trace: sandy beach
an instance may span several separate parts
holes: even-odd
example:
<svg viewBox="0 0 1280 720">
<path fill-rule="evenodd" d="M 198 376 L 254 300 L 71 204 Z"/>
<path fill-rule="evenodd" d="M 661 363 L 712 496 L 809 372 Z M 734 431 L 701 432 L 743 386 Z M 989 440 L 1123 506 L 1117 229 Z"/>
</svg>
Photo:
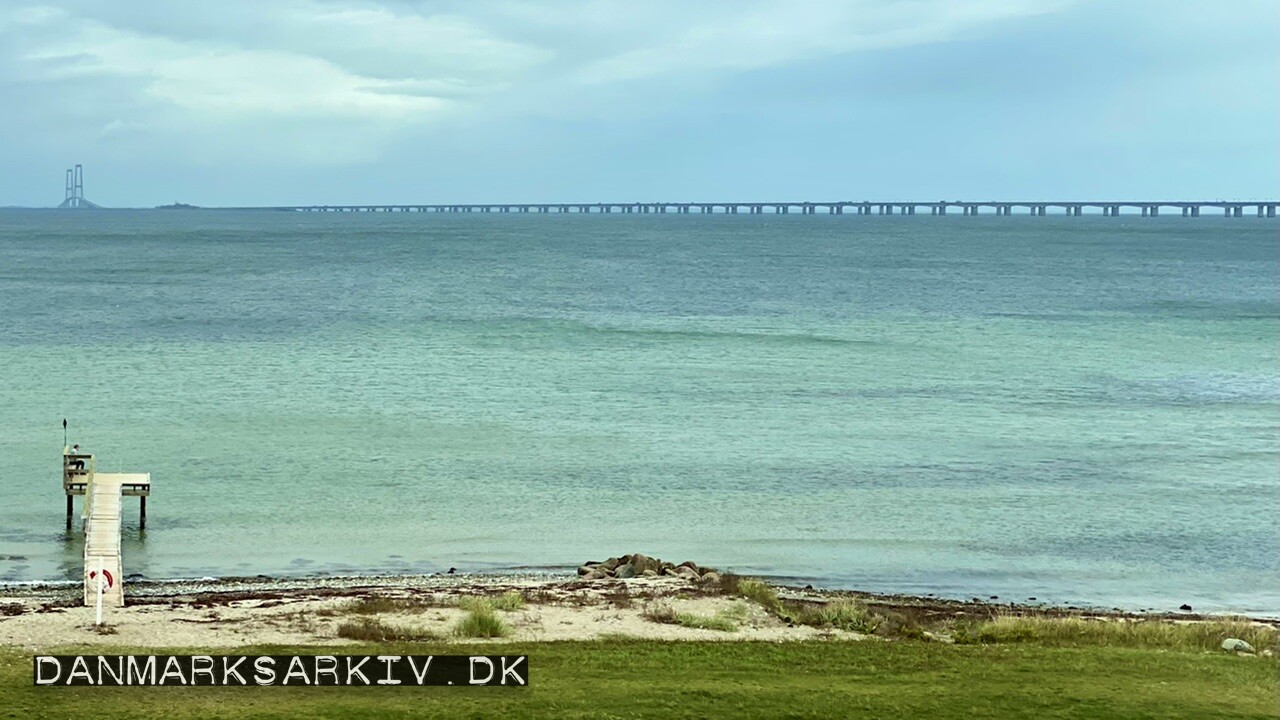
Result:
<svg viewBox="0 0 1280 720">
<path fill-rule="evenodd" d="M 217 580 L 145 581 L 130 584 L 127 607 L 107 611 L 105 631 L 94 627 L 94 609 L 79 602 L 79 585 L 57 584 L 0 586 L 0 645 L 32 652 L 63 646 L 205 647 L 224 648 L 251 645 L 338 645 L 357 642 L 339 636 L 341 625 L 375 614 L 378 621 L 407 633 L 445 638 L 466 613 L 466 600 L 519 594 L 521 607 L 498 612 L 512 632 L 504 640 L 531 641 L 588 640 L 615 637 L 656 640 L 777 641 L 824 639 L 863 640 L 872 636 L 853 631 L 787 623 L 752 601 L 720 593 L 702 583 L 674 577 L 588 580 L 567 576 L 529 575 L 435 575 L 296 579 L 249 578 Z M 1147 615 L 1021 605 L 816 590 L 811 588 L 777 587 L 779 597 L 816 606 L 842 599 L 853 599 L 873 612 L 904 615 L 923 622 L 945 619 L 982 620 L 1004 615 L 1065 616 L 1107 619 L 1170 619 L 1188 623 L 1207 618 L 1191 613 Z M 732 617 L 732 631 L 687 626 L 646 617 L 657 608 L 703 618 Z M 376 614 L 361 609 L 372 601 L 387 601 Z M 457 642 L 488 642 L 492 640 L 454 637 Z M 1275 620 L 1256 620 L 1276 626 Z"/>
</svg>

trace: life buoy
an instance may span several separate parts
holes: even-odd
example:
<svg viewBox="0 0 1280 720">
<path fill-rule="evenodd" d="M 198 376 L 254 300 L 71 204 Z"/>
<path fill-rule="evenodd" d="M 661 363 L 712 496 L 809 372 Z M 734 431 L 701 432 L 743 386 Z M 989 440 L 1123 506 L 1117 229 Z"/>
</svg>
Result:
<svg viewBox="0 0 1280 720">
<path fill-rule="evenodd" d="M 102 575 L 105 580 L 106 586 L 104 589 L 110 590 L 114 584 L 114 579 L 110 571 L 104 569 L 101 571 Z M 89 580 L 91 581 L 98 577 L 98 570 L 92 570 L 88 576 Z"/>
</svg>

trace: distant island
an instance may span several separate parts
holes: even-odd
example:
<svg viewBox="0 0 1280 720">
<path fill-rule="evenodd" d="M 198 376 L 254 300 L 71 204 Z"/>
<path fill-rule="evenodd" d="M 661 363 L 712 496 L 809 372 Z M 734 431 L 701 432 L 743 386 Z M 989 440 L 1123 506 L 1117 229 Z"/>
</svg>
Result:
<svg viewBox="0 0 1280 720">
<path fill-rule="evenodd" d="M 155 209 L 178 210 L 184 210 L 199 209 L 199 207 L 197 206 L 184 203 L 175 202 L 175 203 L 167 205 L 156 206 Z"/>
</svg>

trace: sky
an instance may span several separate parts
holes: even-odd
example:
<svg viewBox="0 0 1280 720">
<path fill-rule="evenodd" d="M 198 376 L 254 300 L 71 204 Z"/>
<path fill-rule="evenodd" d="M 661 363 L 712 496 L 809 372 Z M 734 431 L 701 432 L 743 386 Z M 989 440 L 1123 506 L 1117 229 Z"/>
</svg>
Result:
<svg viewBox="0 0 1280 720">
<path fill-rule="evenodd" d="M 3 0 L 0 20 L 0 205 L 50 206 L 62 201 L 65 168 L 83 162 L 87 199 L 109 207 L 144 207 L 178 201 L 207 206 L 346 203 L 1020 199 L 1272 199 L 1280 194 L 1280 6 L 1275 0 L 1054 0 L 462 0 L 218 0 L 58 0 L 42 3 Z"/>
</svg>

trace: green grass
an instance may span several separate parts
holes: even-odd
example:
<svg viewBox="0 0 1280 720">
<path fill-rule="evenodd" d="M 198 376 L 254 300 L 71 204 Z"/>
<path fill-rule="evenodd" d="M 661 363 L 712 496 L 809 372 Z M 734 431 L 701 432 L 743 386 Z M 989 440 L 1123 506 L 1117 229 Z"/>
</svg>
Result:
<svg viewBox="0 0 1280 720">
<path fill-rule="evenodd" d="M 452 632 L 455 636 L 463 638 L 500 638 L 509 635 L 511 630 L 503 620 L 497 616 L 492 606 L 486 603 L 476 603 L 471 608 L 466 616 L 455 625 Z"/>
<path fill-rule="evenodd" d="M 798 605 L 788 608 L 796 623 L 817 627 L 828 627 L 867 634 L 874 633 L 884 620 L 881 616 L 871 613 L 860 603 L 847 599 L 837 599 L 818 606 Z"/>
<path fill-rule="evenodd" d="M 763 581 L 755 578 L 734 578 L 727 583 L 732 586 L 733 590 L 730 594 L 735 594 L 758 604 L 771 613 L 778 614 L 783 613 L 783 606 L 777 595 L 776 590 Z M 725 584 L 722 576 L 722 586 Z"/>
<path fill-rule="evenodd" d="M 676 618 L 676 624 L 689 628 L 713 630 L 723 632 L 737 632 L 738 624 L 733 620 L 720 614 L 709 616 L 690 613 L 677 613 Z"/>
<path fill-rule="evenodd" d="M 1256 651 L 1280 649 L 1280 635 L 1275 628 L 1242 620 L 1226 620 L 1186 623 L 1163 620 L 1105 620 L 1073 618 L 1014 617 L 1009 616 L 979 623 L 957 625 L 953 631 L 956 642 L 981 644 L 1034 642 L 1038 644 L 1063 647 L 1096 646 L 1161 648 L 1179 650 L 1219 650 L 1224 639 L 1238 638 L 1250 643 Z"/>
<path fill-rule="evenodd" d="M 511 590 L 491 600 L 493 607 L 498 610 L 505 611 L 516 611 L 524 608 L 526 601 L 523 595 L 517 591 Z"/>
<path fill-rule="evenodd" d="M 785 622 L 871 634 L 898 640 L 921 640 L 947 636 L 961 644 L 1003 644 L 1032 642 L 1043 645 L 1062 647 L 1135 647 L 1180 650 L 1218 651 L 1226 638 L 1238 638 L 1250 643 L 1258 651 L 1268 650 L 1280 654 L 1280 630 L 1243 619 L 1227 619 L 1199 622 L 1179 622 L 1163 619 L 1098 619 L 1079 617 L 1024 616 L 1007 615 L 985 620 L 954 621 L 946 619 L 923 625 L 908 616 L 895 612 L 873 613 L 857 600 L 839 597 L 824 603 L 801 602 L 781 600 L 774 589 L 759 579 L 727 575 L 722 578 L 719 589 L 722 594 L 738 596 L 754 602 Z"/>
<path fill-rule="evenodd" d="M 722 593 L 741 597 L 755 603 L 785 622 L 816 627 L 831 628 L 869 634 L 881 627 L 897 629 L 898 625 L 885 622 L 886 618 L 869 612 L 861 603 L 851 599 L 836 599 L 820 604 L 783 601 L 779 597 L 775 589 L 760 579 L 727 575 L 722 577 L 720 587 Z"/>
<path fill-rule="evenodd" d="M 744 619 L 744 613 L 736 610 L 719 612 L 713 616 L 709 616 L 684 612 L 678 612 L 672 607 L 665 603 L 657 603 L 645 607 L 641 616 L 652 622 L 678 625 L 689 628 L 714 630 L 724 632 L 737 632 L 739 623 Z"/>
<path fill-rule="evenodd" d="M 316 688 L 312 687 L 232 688 L 33 688 L 31 655 L 12 648 L 0 649 L 0 718 L 241 718 L 449 717 L 662 718 L 938 718 L 1155 719 L 1276 718 L 1276 663 L 1264 658 L 1240 658 L 1228 654 L 1114 647 L 1049 647 L 1029 641 L 998 645 L 843 641 L 667 643 L 629 640 L 586 642 L 510 643 L 482 646 L 486 654 L 528 654 L 529 688 Z M 261 647 L 214 651 L 242 654 L 471 654 L 475 645 L 394 643 L 336 647 Z M 181 648 L 162 652 L 207 653 L 209 649 Z M 92 652 L 125 653 L 129 648 L 95 648 Z M 63 647 L 50 655 L 76 652 Z"/>
<path fill-rule="evenodd" d="M 370 642 L 417 641 L 428 641 L 440 639 L 438 635 L 429 631 L 405 628 L 389 625 L 375 618 L 362 618 L 355 621 L 341 623 L 336 630 L 339 638 Z"/>
</svg>

